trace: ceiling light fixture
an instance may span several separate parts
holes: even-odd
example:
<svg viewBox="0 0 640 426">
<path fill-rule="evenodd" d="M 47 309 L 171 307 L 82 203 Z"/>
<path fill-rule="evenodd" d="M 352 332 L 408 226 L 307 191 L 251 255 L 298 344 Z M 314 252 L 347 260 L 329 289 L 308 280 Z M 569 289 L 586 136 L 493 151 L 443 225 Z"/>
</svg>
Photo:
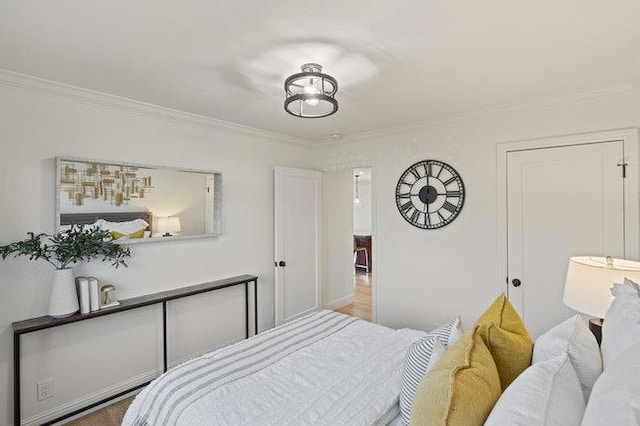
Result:
<svg viewBox="0 0 640 426">
<path fill-rule="evenodd" d="M 292 75 L 287 78 L 284 85 L 286 94 L 284 105 L 285 110 L 293 116 L 305 118 L 316 118 L 325 117 L 334 114 L 338 109 L 338 102 L 334 97 L 337 91 L 338 87 L 336 79 L 329 75 L 321 73 L 322 69 L 321 65 L 313 63 L 307 63 L 301 66 L 301 72 Z"/>
<path fill-rule="evenodd" d="M 355 176 L 355 196 L 354 203 L 356 206 L 360 206 L 361 204 L 361 200 L 359 196 L 359 183 L 360 173 L 356 173 Z"/>
</svg>

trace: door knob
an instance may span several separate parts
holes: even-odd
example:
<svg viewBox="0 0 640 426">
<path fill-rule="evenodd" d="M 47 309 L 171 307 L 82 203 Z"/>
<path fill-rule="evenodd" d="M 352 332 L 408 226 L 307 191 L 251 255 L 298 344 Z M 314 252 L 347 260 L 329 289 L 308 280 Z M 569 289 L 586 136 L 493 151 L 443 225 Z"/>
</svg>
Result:
<svg viewBox="0 0 640 426">
<path fill-rule="evenodd" d="M 280 262 L 279 260 L 278 266 L 283 267 L 287 266 L 286 265 L 286 262 L 282 260 Z"/>
<path fill-rule="evenodd" d="M 519 287 L 522 283 L 521 282 L 518 278 L 514 278 L 512 281 L 512 285 L 515 287 Z"/>
</svg>

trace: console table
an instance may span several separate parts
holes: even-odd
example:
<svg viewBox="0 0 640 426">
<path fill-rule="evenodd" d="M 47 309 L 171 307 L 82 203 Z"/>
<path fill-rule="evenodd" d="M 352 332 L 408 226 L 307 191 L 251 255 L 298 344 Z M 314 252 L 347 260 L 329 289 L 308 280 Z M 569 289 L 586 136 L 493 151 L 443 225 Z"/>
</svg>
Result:
<svg viewBox="0 0 640 426">
<path fill-rule="evenodd" d="M 19 426 L 21 422 L 21 412 L 20 353 L 21 335 L 63 325 L 157 304 L 162 304 L 163 358 L 163 371 L 167 372 L 167 302 L 177 299 L 239 285 L 245 285 L 245 336 L 249 339 L 249 283 L 253 283 L 254 297 L 254 335 L 258 332 L 257 276 L 249 275 L 243 275 L 230 278 L 132 298 L 121 300 L 119 305 L 84 314 L 77 313 L 71 316 L 63 318 L 54 318 L 50 316 L 44 316 L 12 323 L 14 342 L 14 425 Z M 96 402 L 47 422 L 43 425 L 50 425 L 112 400 L 147 385 L 149 381 Z"/>
</svg>

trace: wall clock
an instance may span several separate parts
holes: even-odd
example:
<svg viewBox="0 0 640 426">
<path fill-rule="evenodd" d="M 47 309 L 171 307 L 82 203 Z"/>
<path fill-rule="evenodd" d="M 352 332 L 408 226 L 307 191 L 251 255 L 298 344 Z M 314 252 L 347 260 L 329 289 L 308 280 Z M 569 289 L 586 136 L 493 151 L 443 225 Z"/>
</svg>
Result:
<svg viewBox="0 0 640 426">
<path fill-rule="evenodd" d="M 396 187 L 396 203 L 402 217 L 414 226 L 424 229 L 436 229 L 445 226 L 453 221 L 459 214 L 464 204 L 465 190 L 461 176 L 453 167 L 441 161 L 435 160 L 424 160 L 411 165 L 401 176 Z"/>
</svg>

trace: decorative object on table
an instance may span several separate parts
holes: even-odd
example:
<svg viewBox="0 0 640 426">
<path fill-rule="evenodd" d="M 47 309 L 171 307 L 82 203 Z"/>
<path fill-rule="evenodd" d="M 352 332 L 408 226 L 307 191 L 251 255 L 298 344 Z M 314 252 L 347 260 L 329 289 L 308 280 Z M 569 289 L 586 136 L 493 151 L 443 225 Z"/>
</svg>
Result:
<svg viewBox="0 0 640 426">
<path fill-rule="evenodd" d="M 158 234 L 164 237 L 169 237 L 177 235 L 181 232 L 181 226 L 179 217 L 175 216 L 169 217 L 162 217 L 158 218 L 157 223 L 157 234 Z"/>
<path fill-rule="evenodd" d="M 597 341 L 601 344 L 601 333 L 602 321 L 613 299 L 610 290 L 614 283 L 622 283 L 625 277 L 640 283 L 640 263 L 622 259 L 615 259 L 611 257 L 590 257 L 571 257 L 568 266 L 563 299 L 564 304 L 577 311 L 593 317 L 589 322 L 589 327 L 596 337 Z"/>
<path fill-rule="evenodd" d="M 119 301 L 115 300 L 114 294 L 115 290 L 115 286 L 110 284 L 107 284 L 100 287 L 100 308 L 106 308 L 115 306 L 119 305 Z"/>
<path fill-rule="evenodd" d="M 80 314 L 88 314 L 91 310 L 90 299 L 89 286 L 89 282 L 87 278 L 83 277 L 77 277 L 76 280 L 77 289 L 80 307 Z"/>
<path fill-rule="evenodd" d="M 301 66 L 301 72 L 292 75 L 287 78 L 284 85 L 286 96 L 284 107 L 287 112 L 294 116 L 304 118 L 318 118 L 330 116 L 338 110 L 338 103 L 335 97 L 338 87 L 336 79 L 329 75 L 321 73 L 322 69 L 321 65 L 314 63 L 307 63 Z"/>
<path fill-rule="evenodd" d="M 125 259 L 130 256 L 130 249 L 115 243 L 111 239 L 109 232 L 95 227 L 89 228 L 79 225 L 52 235 L 29 232 L 27 239 L 0 247 L 0 254 L 4 260 L 9 256 L 28 256 L 30 260 L 42 259 L 53 265 L 55 269 L 49 304 L 48 315 L 55 317 L 66 317 L 78 311 L 79 307 L 73 272 L 71 265 L 101 257 L 103 261 L 111 261 L 114 267 L 126 266 Z"/>
<path fill-rule="evenodd" d="M 73 314 L 79 310 L 79 305 L 75 287 L 73 269 L 71 268 L 64 268 L 60 269 L 55 269 L 53 273 L 53 280 L 49 297 L 48 314 L 54 317 L 64 317 Z"/>
<path fill-rule="evenodd" d="M 424 160 L 411 165 L 401 176 L 397 183 L 395 196 L 398 209 L 402 217 L 413 226 L 424 229 L 436 229 L 446 226 L 458 216 L 462 209 L 465 197 L 465 188 L 460 174 L 451 166 L 441 161 L 435 160 Z"/>
<path fill-rule="evenodd" d="M 99 284 L 97 278 L 93 277 L 88 277 L 90 300 L 90 309 L 92 312 L 100 309 L 100 303 Z"/>
</svg>

